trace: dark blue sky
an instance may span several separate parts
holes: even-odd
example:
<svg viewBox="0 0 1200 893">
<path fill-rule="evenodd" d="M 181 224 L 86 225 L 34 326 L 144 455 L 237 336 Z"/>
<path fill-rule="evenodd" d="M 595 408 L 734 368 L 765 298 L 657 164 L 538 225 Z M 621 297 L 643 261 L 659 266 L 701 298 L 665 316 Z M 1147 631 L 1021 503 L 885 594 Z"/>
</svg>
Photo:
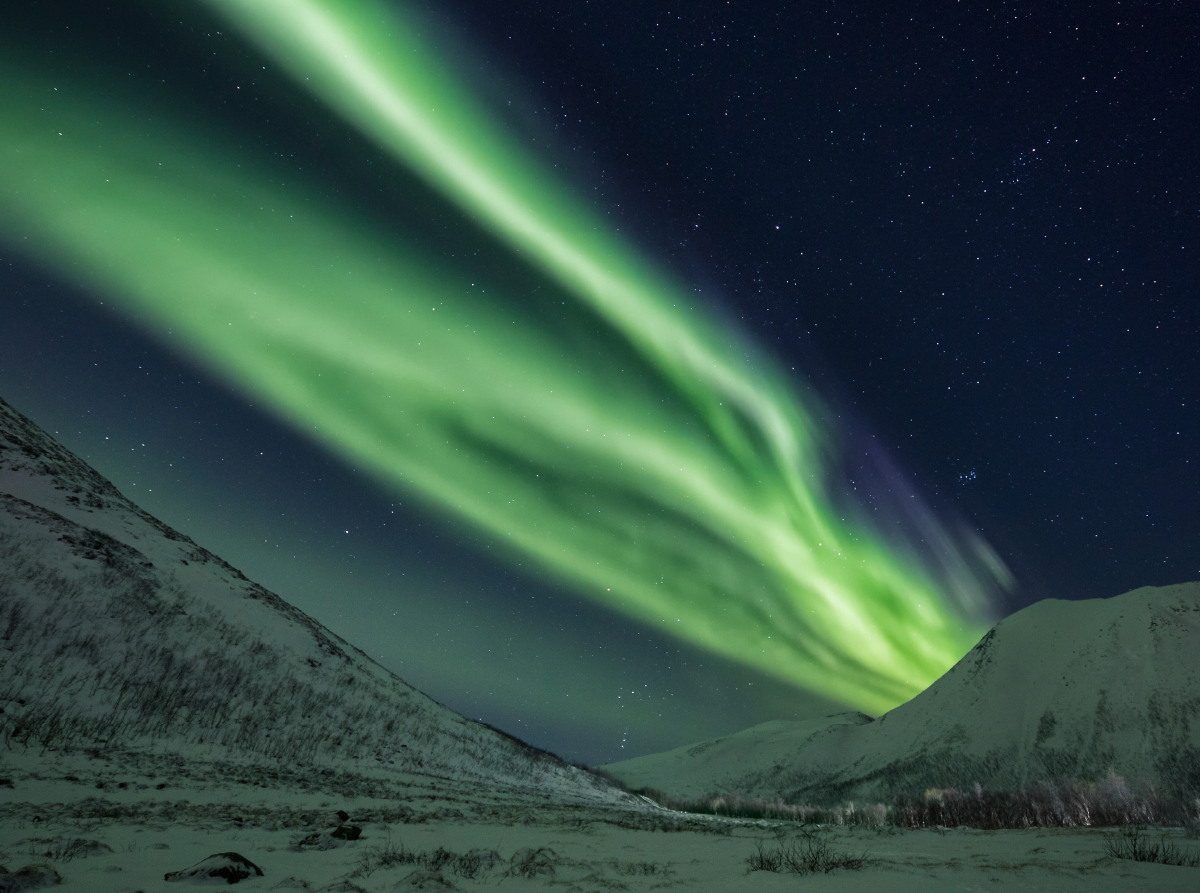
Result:
<svg viewBox="0 0 1200 893">
<path fill-rule="evenodd" d="M 585 156 L 608 201 L 627 209 L 632 225 L 684 274 L 711 284 L 757 337 L 854 407 L 927 491 L 964 512 L 1001 551 L 1022 579 L 1016 605 L 1044 596 L 1081 598 L 1198 577 L 1200 569 L 1200 470 L 1197 466 L 1200 177 L 1194 159 L 1200 128 L 1195 96 L 1200 14 L 1186 4 L 741 3 L 703 2 L 685 4 L 471 4 L 465 23 L 519 77 L 536 84 L 562 150 Z"/>
<path fill-rule="evenodd" d="M 1200 115 L 1194 105 L 1198 13 L 1184 4 L 952 5 L 721 3 L 472 3 L 422 8 L 427 32 L 542 156 L 638 243 L 839 404 L 850 426 L 846 474 L 858 474 L 850 443 L 873 436 L 937 508 L 980 529 L 1018 576 L 1007 611 L 1044 597 L 1084 598 L 1200 578 L 1197 306 Z M 3 245 L 0 267 L 0 394 L 89 460 L 132 498 L 343 634 L 439 700 L 572 758 L 595 762 L 673 746 L 775 717 L 792 719 L 832 707 L 768 679 L 666 641 L 484 554 L 471 532 L 452 528 L 306 441 L 73 286 Z M 254 64 L 254 54 L 185 4 L 165 7 L 34 3 L 4 14 L 7 34 L 65 59 L 91 54 L 121 65 L 174 102 L 237 127 L 246 139 L 314 171 L 344 198 L 385 216 L 392 173 L 364 143 L 281 82 L 239 99 L 225 88 Z"/>
</svg>

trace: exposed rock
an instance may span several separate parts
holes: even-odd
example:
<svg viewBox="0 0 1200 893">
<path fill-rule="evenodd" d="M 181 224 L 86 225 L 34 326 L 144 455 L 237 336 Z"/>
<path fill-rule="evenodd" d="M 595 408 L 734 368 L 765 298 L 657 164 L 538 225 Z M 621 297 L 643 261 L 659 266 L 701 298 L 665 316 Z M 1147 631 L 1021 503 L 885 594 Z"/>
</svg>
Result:
<svg viewBox="0 0 1200 893">
<path fill-rule="evenodd" d="M 9 873 L 6 868 L 0 865 L 0 893 L 22 893 L 26 891 L 36 890 L 58 885 L 62 883 L 62 877 L 50 866 L 42 864 L 31 864 L 23 867 L 15 872 Z"/>
<path fill-rule="evenodd" d="M 223 878 L 228 884 L 234 884 L 251 877 L 260 877 L 264 875 L 262 869 L 240 854 L 233 852 L 213 854 L 191 868 L 165 874 L 164 879 L 171 882 L 193 881 L 198 882 Z"/>
</svg>

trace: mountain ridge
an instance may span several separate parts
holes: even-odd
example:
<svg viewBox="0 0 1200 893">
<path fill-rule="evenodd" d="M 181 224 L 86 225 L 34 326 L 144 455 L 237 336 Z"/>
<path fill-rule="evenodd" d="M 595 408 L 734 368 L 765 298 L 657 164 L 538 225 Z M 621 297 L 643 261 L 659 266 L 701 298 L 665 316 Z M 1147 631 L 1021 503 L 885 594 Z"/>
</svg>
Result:
<svg viewBox="0 0 1200 893">
<path fill-rule="evenodd" d="M 1110 598 L 1073 602 L 1045 599 L 997 623 L 970 652 L 926 691 L 875 720 L 847 713 L 805 723 L 766 723 L 731 736 L 602 767 L 632 788 L 651 787 L 683 800 L 726 794 L 804 802 L 880 799 L 944 788 L 970 789 L 976 783 L 993 790 L 1011 790 L 1039 782 L 1068 779 L 1098 782 L 1114 774 L 1134 785 L 1185 799 L 1200 793 L 1200 583 L 1144 588 Z"/>
<path fill-rule="evenodd" d="M 356 773 L 388 784 L 403 777 L 495 785 L 584 802 L 628 805 L 634 800 L 584 771 L 485 724 L 459 716 L 423 694 L 304 613 L 128 500 L 106 479 L 5 402 L 0 399 L 0 739 L 11 749 L 36 747 L 55 753 L 185 754 L 189 757 Z"/>
</svg>

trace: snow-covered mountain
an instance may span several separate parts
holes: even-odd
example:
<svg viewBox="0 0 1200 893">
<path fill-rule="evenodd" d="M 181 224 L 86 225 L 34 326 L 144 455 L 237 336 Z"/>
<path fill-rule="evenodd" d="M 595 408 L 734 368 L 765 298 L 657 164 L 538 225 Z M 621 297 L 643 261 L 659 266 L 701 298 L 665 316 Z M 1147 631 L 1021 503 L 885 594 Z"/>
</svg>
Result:
<svg viewBox="0 0 1200 893">
<path fill-rule="evenodd" d="M 843 714 L 812 722 L 770 722 L 727 737 L 603 767 L 632 788 L 653 787 L 683 800 L 725 793 L 814 803 L 853 799 L 886 799 L 897 793 L 949 787 L 969 790 L 975 782 L 994 790 L 1009 790 L 1040 780 L 1099 780 L 1112 772 L 1134 785 L 1149 783 L 1167 797 L 1200 795 L 1200 582 L 1157 588 L 1146 587 L 1112 598 L 1081 601 L 1044 600 L 999 622 L 960 662 L 918 697 L 875 720 L 861 714 Z"/>
<path fill-rule="evenodd" d="M 140 756 L 147 766 L 171 757 L 222 765 L 266 765 L 293 776 L 353 774 L 361 787 L 403 778 L 516 791 L 597 805 L 634 802 L 632 798 L 557 758 L 442 707 L 295 608 L 129 501 L 107 480 L 0 399 L 0 737 L 10 761 L 16 753 Z"/>
</svg>

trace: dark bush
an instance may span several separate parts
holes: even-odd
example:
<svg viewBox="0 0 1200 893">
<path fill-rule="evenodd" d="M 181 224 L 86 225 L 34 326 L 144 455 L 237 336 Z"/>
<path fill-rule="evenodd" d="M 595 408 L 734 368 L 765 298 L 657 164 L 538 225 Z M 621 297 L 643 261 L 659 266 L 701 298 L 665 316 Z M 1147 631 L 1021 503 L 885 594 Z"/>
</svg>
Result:
<svg viewBox="0 0 1200 893">
<path fill-rule="evenodd" d="M 1070 827 L 1077 826 L 1108 827 L 1143 824 L 1184 825 L 1191 815 L 1186 803 L 1165 798 L 1152 789 L 1133 791 L 1120 776 L 1110 775 L 1099 783 L 1072 780 L 1046 781 L 1011 791 L 991 791 L 976 784 L 972 791 L 964 792 L 953 789 L 931 789 L 922 796 L 899 795 L 892 806 L 892 820 L 896 826 L 917 828 L 966 826 L 984 829 L 1016 829 L 1032 827 Z"/>
<path fill-rule="evenodd" d="M 870 861 L 867 853 L 857 856 L 834 851 L 825 835 L 811 833 L 789 843 L 778 841 L 773 849 L 769 849 L 763 840 L 757 841 L 756 852 L 747 858 L 748 871 L 788 872 L 803 875 L 817 873 L 828 873 L 838 870 L 857 870 L 862 868 Z"/>
<path fill-rule="evenodd" d="M 1187 867 L 1200 867 L 1200 855 L 1183 849 L 1160 836 L 1158 843 L 1152 843 L 1149 836 L 1141 826 L 1134 826 L 1119 833 L 1105 836 L 1105 854 L 1111 858 Z"/>
</svg>

